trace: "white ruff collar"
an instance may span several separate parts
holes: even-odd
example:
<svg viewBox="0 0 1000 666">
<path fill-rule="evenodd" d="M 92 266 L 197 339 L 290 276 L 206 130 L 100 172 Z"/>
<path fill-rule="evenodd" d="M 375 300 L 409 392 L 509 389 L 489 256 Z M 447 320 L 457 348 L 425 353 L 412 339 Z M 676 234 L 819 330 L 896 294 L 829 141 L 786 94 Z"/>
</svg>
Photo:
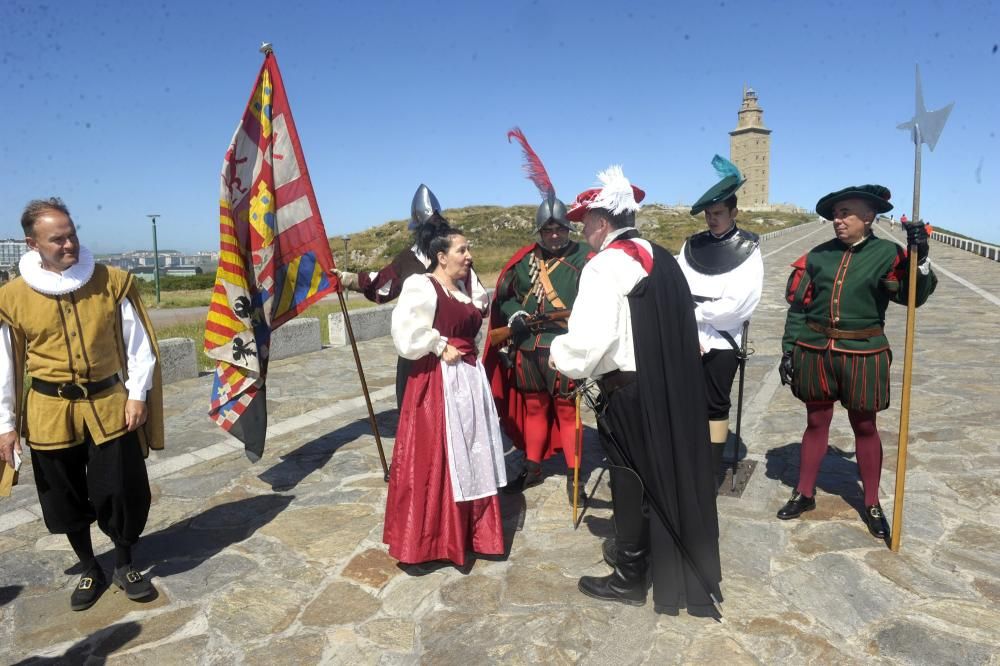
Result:
<svg viewBox="0 0 1000 666">
<path fill-rule="evenodd" d="M 19 272 L 29 286 L 40 293 L 52 296 L 59 296 L 75 291 L 87 283 L 93 275 L 95 263 L 92 253 L 82 245 L 79 250 L 79 257 L 78 262 L 62 273 L 53 272 L 43 268 L 39 252 L 32 250 L 22 256 L 19 262 Z"/>
</svg>

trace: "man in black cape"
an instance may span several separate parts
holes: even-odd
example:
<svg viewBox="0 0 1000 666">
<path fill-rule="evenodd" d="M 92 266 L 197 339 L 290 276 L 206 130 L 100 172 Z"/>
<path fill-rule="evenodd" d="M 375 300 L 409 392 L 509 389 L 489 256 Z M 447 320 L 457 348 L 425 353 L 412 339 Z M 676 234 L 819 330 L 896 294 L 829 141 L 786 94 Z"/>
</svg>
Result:
<svg viewBox="0 0 1000 666">
<path fill-rule="evenodd" d="M 601 251 L 584 267 L 568 333 L 554 340 L 550 358 L 559 371 L 573 378 L 595 377 L 602 390 L 602 412 L 598 414 L 603 444 L 611 462 L 611 483 L 616 545 L 608 554 L 614 571 L 606 577 L 582 576 L 578 588 L 590 597 L 636 605 L 646 603 L 646 570 L 651 565 L 655 611 L 673 615 L 684 607 L 691 615 L 717 616 L 713 600 L 721 601 L 717 512 L 698 335 L 690 291 L 676 260 L 664 249 L 638 237 L 633 220 L 644 192 L 631 185 L 617 166 L 598 174 L 603 186 L 582 192 L 566 217 L 584 223 L 583 234 L 592 247 Z"/>
</svg>

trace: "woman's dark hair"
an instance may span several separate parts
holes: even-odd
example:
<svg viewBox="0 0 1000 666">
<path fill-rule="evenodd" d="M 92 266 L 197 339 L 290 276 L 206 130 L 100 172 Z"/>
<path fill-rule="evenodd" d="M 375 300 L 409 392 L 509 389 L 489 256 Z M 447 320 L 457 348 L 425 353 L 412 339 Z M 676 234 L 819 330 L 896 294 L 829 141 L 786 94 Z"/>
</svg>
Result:
<svg viewBox="0 0 1000 666">
<path fill-rule="evenodd" d="M 437 265 L 437 253 L 446 252 L 450 249 L 453 235 L 464 235 L 461 230 L 451 226 L 442 218 L 436 218 L 422 225 L 415 232 L 417 249 L 431 261 L 427 271 L 432 271 Z"/>
</svg>

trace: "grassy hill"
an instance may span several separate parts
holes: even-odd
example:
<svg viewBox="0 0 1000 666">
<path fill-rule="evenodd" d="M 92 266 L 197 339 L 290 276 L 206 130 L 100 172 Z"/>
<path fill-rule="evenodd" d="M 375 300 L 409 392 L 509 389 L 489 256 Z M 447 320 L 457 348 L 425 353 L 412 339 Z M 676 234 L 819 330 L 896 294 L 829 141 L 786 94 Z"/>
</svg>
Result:
<svg viewBox="0 0 1000 666">
<path fill-rule="evenodd" d="M 516 249 L 536 239 L 534 231 L 534 215 L 537 204 L 505 207 L 497 206 L 474 206 L 445 210 L 444 215 L 451 223 L 464 231 L 471 243 L 477 271 L 484 277 L 495 276 Z M 411 245 L 411 233 L 406 230 L 407 220 L 397 220 L 351 235 L 349 242 L 349 256 L 345 264 L 348 270 L 375 270 L 388 263 L 395 254 Z M 676 253 L 689 235 L 705 228 L 703 217 L 692 217 L 687 209 L 651 204 L 644 207 L 637 217 L 637 226 L 643 235 Z M 759 234 L 806 222 L 816 218 L 812 213 L 763 212 L 742 212 L 739 217 L 740 226 Z M 338 267 L 345 268 L 343 242 L 341 238 L 330 238 L 330 244 Z M 574 231 L 573 238 L 580 239 L 580 234 Z"/>
</svg>

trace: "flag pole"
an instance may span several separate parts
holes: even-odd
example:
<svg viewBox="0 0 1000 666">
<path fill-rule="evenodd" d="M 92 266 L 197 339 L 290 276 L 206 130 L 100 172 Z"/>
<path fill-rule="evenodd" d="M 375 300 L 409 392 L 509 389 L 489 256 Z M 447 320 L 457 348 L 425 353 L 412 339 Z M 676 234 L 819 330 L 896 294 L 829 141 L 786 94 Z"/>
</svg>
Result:
<svg viewBox="0 0 1000 666">
<path fill-rule="evenodd" d="M 916 304 L 919 256 L 917 244 L 909 244 L 907 249 L 908 267 L 907 320 L 904 354 L 903 380 L 901 393 L 896 482 L 890 542 L 890 550 L 897 553 L 900 547 L 905 484 L 912 376 L 912 366 L 915 335 Z M 926 143 L 933 151 L 953 107 L 953 102 L 935 111 L 928 111 L 924 101 L 919 66 L 915 66 L 915 113 L 912 119 L 897 126 L 898 129 L 909 130 L 915 146 L 912 224 L 923 224 L 920 214 L 922 144 Z"/>
<path fill-rule="evenodd" d="M 917 279 L 918 265 L 917 256 L 918 250 L 916 245 L 908 245 L 908 281 L 907 318 L 905 338 L 903 375 L 901 394 L 895 492 L 890 547 L 891 551 L 898 553 L 901 539 L 905 486 L 912 373 L 912 364 L 915 332 Z M 912 224 L 923 224 L 919 214 L 920 200 L 921 168 L 921 141 L 919 124 L 913 127 L 915 139 L 914 184 L 913 197 Z"/>
<path fill-rule="evenodd" d="M 343 290 L 338 288 L 337 293 L 344 319 L 346 329 L 353 354 L 365 400 L 369 416 L 369 420 L 375 439 L 385 482 L 389 482 L 389 471 L 375 416 L 371 399 L 360 358 L 347 307 L 343 294 Z"/>
</svg>

